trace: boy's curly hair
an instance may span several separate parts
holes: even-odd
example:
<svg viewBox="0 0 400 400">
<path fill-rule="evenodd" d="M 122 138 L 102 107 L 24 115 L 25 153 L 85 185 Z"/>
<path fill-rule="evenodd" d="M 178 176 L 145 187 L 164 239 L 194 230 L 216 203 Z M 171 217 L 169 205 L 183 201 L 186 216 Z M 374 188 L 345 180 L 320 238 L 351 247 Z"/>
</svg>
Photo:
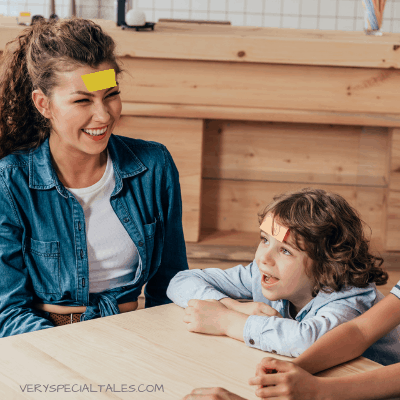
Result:
<svg viewBox="0 0 400 400">
<path fill-rule="evenodd" d="M 4 53 L 0 60 L 0 159 L 15 151 L 37 148 L 50 134 L 51 122 L 38 111 L 32 99 L 32 91 L 40 88 L 51 104 L 53 92 L 59 81 L 59 74 L 73 71 L 81 67 L 88 66 L 94 68 L 105 62 L 109 63 L 115 71 L 117 77 L 123 70 L 117 64 L 115 50 L 116 44 L 112 38 L 102 30 L 100 26 L 90 20 L 74 17 L 70 19 L 46 21 L 42 19 L 25 29 L 13 40 L 7 43 Z"/>
<path fill-rule="evenodd" d="M 272 214 L 280 224 L 290 229 L 290 233 L 294 240 L 290 240 L 290 244 L 299 250 L 304 251 L 313 261 L 312 266 L 304 271 L 313 283 L 313 296 L 315 297 L 320 290 L 327 293 L 353 287 L 365 288 L 369 283 L 374 282 L 378 285 L 383 285 L 387 283 L 388 275 L 381 267 L 384 260 L 380 257 L 376 257 L 369 252 L 369 243 L 364 234 L 362 222 L 358 213 L 342 196 L 324 190 L 311 188 L 305 188 L 299 191 L 289 192 L 273 197 L 273 201 L 258 215 L 260 226 L 268 212 Z"/>
</svg>

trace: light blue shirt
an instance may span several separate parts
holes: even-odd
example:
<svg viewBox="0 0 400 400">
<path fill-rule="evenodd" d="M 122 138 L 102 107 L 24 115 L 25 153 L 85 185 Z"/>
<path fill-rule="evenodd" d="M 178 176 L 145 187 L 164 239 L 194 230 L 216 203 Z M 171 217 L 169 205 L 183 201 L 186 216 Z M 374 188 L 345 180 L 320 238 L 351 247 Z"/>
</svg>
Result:
<svg viewBox="0 0 400 400">
<path fill-rule="evenodd" d="M 353 287 L 339 292 L 327 293 L 320 292 L 293 317 L 289 312 L 289 300 L 270 301 L 262 295 L 261 276 L 255 260 L 247 266 L 240 265 L 226 270 L 215 268 L 189 270 L 180 272 L 171 280 L 167 290 L 167 296 L 177 305 L 186 308 L 190 299 L 198 299 L 202 300 L 211 299 L 220 300 L 227 297 L 235 299 L 246 299 L 267 304 L 280 313 L 284 318 L 252 315 L 248 317 L 243 330 L 243 337 L 246 345 L 269 352 L 291 357 L 297 357 L 328 331 L 343 323 L 356 318 L 385 297 L 376 288 L 375 282 L 364 288 Z M 361 355 L 383 365 L 388 365 L 400 362 L 400 325 L 370 347 Z M 394 295 L 400 296 L 400 281 Z"/>
</svg>

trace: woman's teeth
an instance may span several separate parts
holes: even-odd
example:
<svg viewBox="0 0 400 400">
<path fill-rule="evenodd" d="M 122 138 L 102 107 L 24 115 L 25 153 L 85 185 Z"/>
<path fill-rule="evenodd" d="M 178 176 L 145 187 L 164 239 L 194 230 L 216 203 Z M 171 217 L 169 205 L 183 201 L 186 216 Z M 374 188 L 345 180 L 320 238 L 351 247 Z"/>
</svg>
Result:
<svg viewBox="0 0 400 400">
<path fill-rule="evenodd" d="M 107 131 L 108 127 L 108 126 L 102 129 L 90 130 L 82 129 L 82 130 L 90 135 L 95 136 L 99 136 L 103 134 Z"/>
</svg>

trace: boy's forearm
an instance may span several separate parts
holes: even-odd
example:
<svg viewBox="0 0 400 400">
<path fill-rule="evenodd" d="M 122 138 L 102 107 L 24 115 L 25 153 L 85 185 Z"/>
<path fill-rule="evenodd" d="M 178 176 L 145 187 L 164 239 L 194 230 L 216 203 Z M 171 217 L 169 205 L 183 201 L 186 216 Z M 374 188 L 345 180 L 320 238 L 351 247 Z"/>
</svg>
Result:
<svg viewBox="0 0 400 400">
<path fill-rule="evenodd" d="M 231 310 L 226 313 L 226 322 L 224 322 L 226 327 L 225 332 L 226 336 L 239 340 L 244 342 L 243 333 L 244 327 L 249 316 L 245 314 Z"/>
<path fill-rule="evenodd" d="M 366 349 L 364 344 L 365 340 L 360 331 L 354 324 L 349 323 L 345 323 L 333 329 L 325 334 L 314 343 L 309 348 L 292 362 L 312 374 L 319 372 L 342 363 L 353 359 L 361 355 Z"/>
<path fill-rule="evenodd" d="M 398 378 L 400 375 L 400 363 L 399 363 L 369 371 L 357 374 L 353 374 L 345 377 L 325 378 L 320 378 L 322 383 L 322 388 L 323 392 L 320 398 L 324 400 L 370 400 L 396 398 L 400 396 L 400 381 Z"/>
<path fill-rule="evenodd" d="M 234 299 L 227 297 L 219 300 L 221 303 L 225 305 L 228 309 L 235 310 L 236 305 L 240 305 L 240 302 Z"/>
</svg>

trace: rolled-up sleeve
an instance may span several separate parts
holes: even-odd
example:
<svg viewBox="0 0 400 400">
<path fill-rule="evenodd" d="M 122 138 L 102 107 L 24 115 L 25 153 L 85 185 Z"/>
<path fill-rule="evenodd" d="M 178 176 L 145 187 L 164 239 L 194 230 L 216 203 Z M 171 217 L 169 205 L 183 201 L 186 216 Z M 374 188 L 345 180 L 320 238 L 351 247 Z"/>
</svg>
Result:
<svg viewBox="0 0 400 400">
<path fill-rule="evenodd" d="M 225 270 L 217 268 L 210 268 L 203 270 L 198 269 L 179 272 L 171 281 L 167 290 L 167 296 L 176 304 L 185 308 L 188 306 L 188 301 L 192 299 L 206 300 L 210 299 L 219 300 L 228 297 L 235 299 L 253 299 L 252 286 L 252 263 L 245 267 L 241 265 Z"/>
<path fill-rule="evenodd" d="M 0 176 L 0 271 L 1 275 L 0 284 L 0 337 L 4 337 L 38 330 L 46 328 L 50 328 L 54 326 L 50 321 L 40 316 L 40 312 L 32 308 L 33 296 L 33 291 L 29 274 L 23 259 L 22 246 L 22 239 L 23 229 L 16 214 L 9 191 L 2 177 Z"/>
<path fill-rule="evenodd" d="M 287 318 L 256 316 L 250 316 L 246 322 L 243 333 L 245 343 L 249 346 L 265 351 L 291 357 L 297 357 L 308 348 L 323 335 L 332 329 L 341 324 L 357 317 L 362 313 L 339 300 L 320 308 L 315 316 L 303 319 L 301 322 Z"/>
</svg>

